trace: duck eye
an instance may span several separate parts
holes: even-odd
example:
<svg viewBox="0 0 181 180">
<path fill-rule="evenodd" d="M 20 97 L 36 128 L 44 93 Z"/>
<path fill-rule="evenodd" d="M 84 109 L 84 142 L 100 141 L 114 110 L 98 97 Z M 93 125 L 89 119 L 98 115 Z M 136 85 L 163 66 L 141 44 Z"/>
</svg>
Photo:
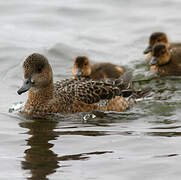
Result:
<svg viewBox="0 0 181 180">
<path fill-rule="evenodd" d="M 86 66 L 88 64 L 86 63 L 83 65 Z"/>
</svg>

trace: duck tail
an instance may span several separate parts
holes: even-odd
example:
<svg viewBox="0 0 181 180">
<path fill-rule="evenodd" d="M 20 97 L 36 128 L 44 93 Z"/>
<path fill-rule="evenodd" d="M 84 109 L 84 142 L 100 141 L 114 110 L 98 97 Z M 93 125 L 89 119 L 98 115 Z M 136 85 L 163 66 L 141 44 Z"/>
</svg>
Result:
<svg viewBox="0 0 181 180">
<path fill-rule="evenodd" d="M 115 80 L 115 84 L 121 91 L 131 89 L 132 85 L 132 72 L 128 71 L 130 72 L 125 72 L 120 78 Z"/>
</svg>

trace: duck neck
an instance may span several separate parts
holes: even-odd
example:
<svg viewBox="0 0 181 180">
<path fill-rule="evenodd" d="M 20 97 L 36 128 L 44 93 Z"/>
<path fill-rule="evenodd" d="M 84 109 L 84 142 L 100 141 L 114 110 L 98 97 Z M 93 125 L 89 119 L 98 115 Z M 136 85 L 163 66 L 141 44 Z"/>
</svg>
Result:
<svg viewBox="0 0 181 180">
<path fill-rule="evenodd" d="M 170 65 L 171 60 L 170 58 L 168 62 L 167 60 L 167 62 L 163 64 L 160 64 L 157 66 L 161 67 L 168 66 L 169 63 Z"/>
<path fill-rule="evenodd" d="M 48 85 L 49 86 L 38 88 L 34 88 L 34 87 L 29 90 L 28 97 L 28 101 L 26 102 L 33 104 L 31 103 L 36 104 L 40 104 L 48 101 L 53 98 L 53 93 L 54 87 L 53 82 Z"/>
</svg>

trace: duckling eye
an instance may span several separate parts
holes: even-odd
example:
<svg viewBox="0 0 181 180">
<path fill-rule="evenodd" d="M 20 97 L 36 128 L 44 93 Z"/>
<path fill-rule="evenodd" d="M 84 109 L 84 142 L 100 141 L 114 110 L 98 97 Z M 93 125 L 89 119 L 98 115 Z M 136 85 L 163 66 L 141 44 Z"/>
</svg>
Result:
<svg viewBox="0 0 181 180">
<path fill-rule="evenodd" d="M 87 63 L 85 63 L 84 66 L 87 66 Z"/>
</svg>

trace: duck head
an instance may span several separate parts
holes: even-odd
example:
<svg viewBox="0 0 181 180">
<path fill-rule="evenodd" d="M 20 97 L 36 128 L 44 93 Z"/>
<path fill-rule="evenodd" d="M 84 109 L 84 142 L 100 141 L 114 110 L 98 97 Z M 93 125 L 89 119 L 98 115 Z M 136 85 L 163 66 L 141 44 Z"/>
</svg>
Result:
<svg viewBox="0 0 181 180">
<path fill-rule="evenodd" d="M 72 73 L 74 78 L 79 77 L 86 77 L 90 76 L 91 72 L 91 68 L 89 59 L 85 56 L 79 56 L 75 58 L 74 65 L 72 69 Z"/>
<path fill-rule="evenodd" d="M 53 75 L 51 67 L 49 63 L 48 62 L 47 58 L 42 55 L 35 53 L 26 58 L 23 64 L 24 77 L 24 81 L 22 86 L 17 92 L 19 95 L 29 90 L 30 89 L 36 90 L 36 91 L 47 87 L 51 84 L 53 84 Z"/>
<path fill-rule="evenodd" d="M 150 65 L 157 65 L 159 66 L 164 65 L 168 63 L 169 63 L 171 57 L 171 53 L 166 44 L 162 43 L 157 43 L 159 44 L 156 44 L 153 46 L 152 53 L 153 56 L 150 62 Z"/>
<path fill-rule="evenodd" d="M 154 32 L 154 34 L 153 32 L 149 38 L 149 46 L 144 50 L 144 54 L 148 54 L 148 53 L 152 52 L 152 49 L 155 44 L 160 43 L 165 43 L 168 47 L 168 38 L 166 34 L 162 32 Z"/>
</svg>

